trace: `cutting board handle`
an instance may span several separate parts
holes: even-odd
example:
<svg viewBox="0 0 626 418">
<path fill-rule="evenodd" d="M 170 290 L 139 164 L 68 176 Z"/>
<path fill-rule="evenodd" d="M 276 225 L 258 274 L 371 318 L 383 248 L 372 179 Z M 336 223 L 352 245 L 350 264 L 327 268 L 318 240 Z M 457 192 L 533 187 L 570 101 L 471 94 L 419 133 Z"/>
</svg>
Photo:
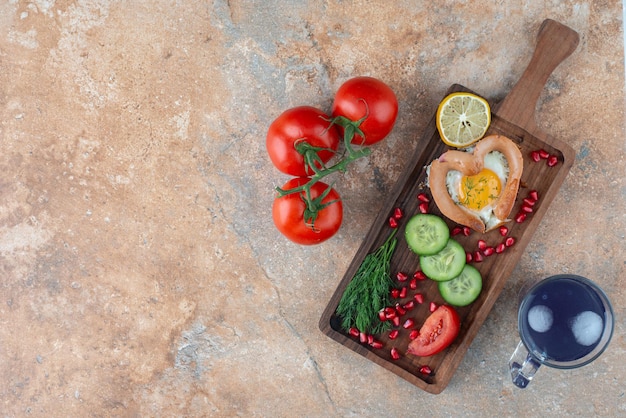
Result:
<svg viewBox="0 0 626 418">
<path fill-rule="evenodd" d="M 540 95 L 550 75 L 559 64 L 575 51 L 579 42 L 579 36 L 577 32 L 562 24 L 550 19 L 545 19 L 538 32 L 536 48 L 529 64 L 517 83 L 505 98 L 496 108 L 494 113 L 531 133 L 537 130 L 535 118 L 535 108 Z"/>
</svg>

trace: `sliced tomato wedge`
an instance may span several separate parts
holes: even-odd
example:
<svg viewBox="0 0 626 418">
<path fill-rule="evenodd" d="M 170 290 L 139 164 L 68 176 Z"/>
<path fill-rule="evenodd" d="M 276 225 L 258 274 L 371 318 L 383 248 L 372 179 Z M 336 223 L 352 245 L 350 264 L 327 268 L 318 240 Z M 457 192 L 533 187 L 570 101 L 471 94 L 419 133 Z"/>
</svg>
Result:
<svg viewBox="0 0 626 418">
<path fill-rule="evenodd" d="M 441 305 L 426 319 L 419 332 L 419 336 L 409 344 L 407 353 L 422 357 L 431 356 L 440 352 L 450 345 L 458 335 L 460 328 L 460 319 L 455 309 L 447 305 Z"/>
</svg>

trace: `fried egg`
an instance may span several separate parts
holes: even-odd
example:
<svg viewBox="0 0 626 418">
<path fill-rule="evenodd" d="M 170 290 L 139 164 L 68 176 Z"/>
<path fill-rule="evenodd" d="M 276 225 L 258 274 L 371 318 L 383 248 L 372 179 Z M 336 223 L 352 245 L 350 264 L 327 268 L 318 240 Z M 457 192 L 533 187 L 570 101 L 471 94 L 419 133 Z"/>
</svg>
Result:
<svg viewBox="0 0 626 418">
<path fill-rule="evenodd" d="M 448 192 L 455 203 L 462 206 L 476 215 L 483 221 L 487 230 L 503 221 L 495 216 L 494 209 L 502 192 L 506 186 L 509 174 L 509 167 L 506 159 L 502 153 L 498 151 L 492 151 L 484 156 L 484 168 L 478 173 L 474 175 L 465 175 L 459 171 L 455 170 L 448 171 L 446 178 L 446 184 Z"/>
</svg>

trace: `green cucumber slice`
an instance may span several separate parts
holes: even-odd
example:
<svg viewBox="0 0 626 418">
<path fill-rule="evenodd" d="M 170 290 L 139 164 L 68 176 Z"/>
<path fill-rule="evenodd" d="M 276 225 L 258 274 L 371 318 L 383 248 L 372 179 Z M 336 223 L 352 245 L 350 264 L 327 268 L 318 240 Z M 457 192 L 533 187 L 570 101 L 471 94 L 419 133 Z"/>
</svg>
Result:
<svg viewBox="0 0 626 418">
<path fill-rule="evenodd" d="M 482 289 L 482 277 L 479 271 L 473 266 L 466 264 L 463 269 L 460 275 L 451 280 L 439 283 L 438 288 L 442 297 L 448 304 L 456 306 L 467 306 L 476 300 Z"/>
<path fill-rule="evenodd" d="M 466 256 L 465 251 L 461 245 L 453 239 L 449 239 L 443 249 L 434 255 L 421 256 L 419 261 L 421 269 L 428 277 L 436 281 L 443 281 L 452 280 L 460 274 L 466 263 Z"/>
<path fill-rule="evenodd" d="M 430 214 L 417 214 L 412 217 L 407 224 L 405 230 L 405 238 L 410 249 L 419 255 L 432 255 L 437 253 L 445 247 L 450 237 L 450 232 L 448 226 L 440 217 Z"/>
</svg>

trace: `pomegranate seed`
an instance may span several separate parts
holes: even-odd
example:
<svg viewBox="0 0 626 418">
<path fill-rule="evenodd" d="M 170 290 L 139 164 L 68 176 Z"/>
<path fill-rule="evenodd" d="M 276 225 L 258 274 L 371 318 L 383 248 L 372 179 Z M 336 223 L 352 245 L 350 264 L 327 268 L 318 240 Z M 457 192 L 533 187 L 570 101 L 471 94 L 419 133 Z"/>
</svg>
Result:
<svg viewBox="0 0 626 418">
<path fill-rule="evenodd" d="M 422 304 L 424 300 L 423 295 L 421 293 L 417 293 L 414 295 L 414 299 L 418 304 Z"/>
<path fill-rule="evenodd" d="M 482 262 L 484 258 L 482 253 L 479 251 L 475 251 L 473 254 L 473 261 L 476 262 Z"/>
<path fill-rule="evenodd" d="M 417 289 L 417 280 L 418 279 L 414 278 L 410 280 L 409 288 L 413 290 Z"/>
<path fill-rule="evenodd" d="M 506 236 L 508 234 L 509 230 L 506 226 L 501 226 L 499 229 L 500 235 L 502 236 Z"/>
<path fill-rule="evenodd" d="M 367 338 L 367 343 L 371 345 L 374 341 L 374 336 L 372 335 L 368 335 Z"/>
<path fill-rule="evenodd" d="M 361 343 L 366 343 L 368 338 L 367 334 L 363 332 L 360 332 L 359 337 Z"/>
<path fill-rule="evenodd" d="M 419 331 L 417 330 L 412 330 L 409 335 L 409 339 L 411 340 L 415 340 L 419 335 Z"/>
<path fill-rule="evenodd" d="M 392 318 L 392 322 L 395 327 L 398 327 L 400 324 L 400 317 L 398 316 L 394 316 L 396 317 Z"/>
<path fill-rule="evenodd" d="M 375 349 L 379 349 L 383 348 L 383 343 L 379 341 L 375 340 L 369 345 L 371 346 Z"/>
<path fill-rule="evenodd" d="M 400 272 L 398 272 L 396 276 L 397 280 L 401 282 L 406 281 L 408 277 L 406 273 Z"/>
<path fill-rule="evenodd" d="M 398 303 L 397 302 L 395 309 L 397 313 L 397 315 L 401 316 L 405 314 L 406 314 L 406 310 Z"/>
<path fill-rule="evenodd" d="M 550 155 L 546 150 L 542 149 L 541 148 L 538 152 L 540 156 L 541 159 L 547 159 Z"/>
<path fill-rule="evenodd" d="M 473 256 L 471 252 L 466 252 L 466 263 L 471 263 L 473 259 Z"/>
<path fill-rule="evenodd" d="M 389 332 L 389 339 L 393 340 L 396 339 L 399 334 L 399 330 L 395 329 Z"/>
<path fill-rule="evenodd" d="M 391 293 L 390 293 L 392 298 L 396 299 L 398 298 L 400 293 L 400 289 L 394 288 L 392 290 L 391 288 Z"/>
<path fill-rule="evenodd" d="M 408 311 L 409 310 L 413 309 L 415 306 L 415 301 L 413 300 L 411 300 L 409 301 L 403 305 L 403 308 Z"/>
<path fill-rule="evenodd" d="M 427 277 L 423 271 L 416 271 L 413 276 L 416 279 L 421 281 L 427 279 Z"/>
<path fill-rule="evenodd" d="M 408 319 L 407 319 L 403 325 L 403 328 L 408 329 L 414 326 L 414 320 L 410 318 Z"/>
<path fill-rule="evenodd" d="M 536 202 L 539 198 L 538 193 L 536 190 L 532 190 L 528 193 L 528 197 Z"/>
<path fill-rule="evenodd" d="M 427 214 L 429 210 L 428 209 L 428 203 L 426 202 L 421 202 L 418 207 L 421 214 Z"/>
<path fill-rule="evenodd" d="M 513 237 L 508 237 L 505 241 L 505 245 L 506 247 L 510 247 L 515 244 L 515 238 Z"/>
<path fill-rule="evenodd" d="M 396 219 L 394 217 L 390 217 L 388 223 L 389 221 L 389 226 L 392 228 L 396 228 L 398 227 L 398 223 Z"/>
<path fill-rule="evenodd" d="M 387 321 L 388 318 L 386 317 L 384 309 L 382 309 L 378 312 L 379 320 L 383 322 L 386 321 Z"/>
<path fill-rule="evenodd" d="M 478 240 L 477 245 L 480 250 L 485 250 L 487 247 L 487 242 L 481 239 L 482 240 Z"/>
<path fill-rule="evenodd" d="M 425 365 L 421 367 L 420 366 L 419 372 L 426 375 L 430 375 L 432 374 L 432 370 L 429 366 Z"/>
<path fill-rule="evenodd" d="M 556 155 L 552 155 L 548 158 L 547 163 L 547 164 L 549 167 L 553 167 L 558 164 L 558 158 Z"/>
<path fill-rule="evenodd" d="M 358 329 L 354 327 L 351 327 L 349 330 L 349 334 L 353 337 L 359 337 L 360 333 Z"/>
<path fill-rule="evenodd" d="M 454 236 L 461 234 L 463 231 L 463 229 L 462 228 L 457 226 L 458 227 L 454 227 L 451 232 L 451 235 Z"/>
<path fill-rule="evenodd" d="M 505 243 L 501 243 L 496 246 L 495 251 L 497 254 L 501 254 L 505 249 L 506 247 Z"/>
<path fill-rule="evenodd" d="M 397 220 L 401 219 L 403 216 L 403 214 L 402 209 L 398 207 L 394 209 L 394 213 L 393 217 Z"/>
<path fill-rule="evenodd" d="M 417 195 L 417 199 L 421 202 L 425 203 L 429 203 L 430 201 L 430 199 L 426 193 L 420 193 Z"/>
<path fill-rule="evenodd" d="M 524 222 L 526 218 L 526 213 L 519 213 L 515 218 L 515 222 L 520 223 Z"/>
<path fill-rule="evenodd" d="M 400 354 L 396 347 L 392 347 L 394 348 L 391 348 L 390 352 L 392 359 L 397 360 L 400 358 Z"/>
<path fill-rule="evenodd" d="M 539 162 L 541 159 L 541 157 L 539 151 L 532 151 L 530 154 L 531 159 L 535 162 Z"/>
<path fill-rule="evenodd" d="M 469 236 L 471 233 L 471 229 L 469 227 L 465 226 L 464 228 L 463 226 L 463 235 L 465 236 Z"/>
<path fill-rule="evenodd" d="M 527 213 L 532 213 L 533 211 L 533 210 L 532 206 L 529 206 L 524 204 L 521 208 L 521 211 Z"/>
<path fill-rule="evenodd" d="M 435 311 L 438 307 L 436 303 L 432 302 L 431 302 L 429 306 L 429 310 L 431 313 Z"/>
<path fill-rule="evenodd" d="M 494 254 L 495 250 L 494 247 L 488 246 L 490 247 L 486 247 L 483 251 L 483 254 L 486 256 L 490 256 Z"/>
<path fill-rule="evenodd" d="M 397 314 L 396 310 L 392 307 L 385 307 L 384 310 L 386 319 L 391 320 L 397 316 Z"/>
<path fill-rule="evenodd" d="M 407 287 L 402 287 L 400 291 L 399 298 L 401 299 L 406 297 L 407 295 Z"/>
<path fill-rule="evenodd" d="M 537 201 L 530 198 L 528 198 L 528 197 L 523 199 L 523 204 L 527 206 L 534 206 L 534 205 L 536 202 Z"/>
</svg>

